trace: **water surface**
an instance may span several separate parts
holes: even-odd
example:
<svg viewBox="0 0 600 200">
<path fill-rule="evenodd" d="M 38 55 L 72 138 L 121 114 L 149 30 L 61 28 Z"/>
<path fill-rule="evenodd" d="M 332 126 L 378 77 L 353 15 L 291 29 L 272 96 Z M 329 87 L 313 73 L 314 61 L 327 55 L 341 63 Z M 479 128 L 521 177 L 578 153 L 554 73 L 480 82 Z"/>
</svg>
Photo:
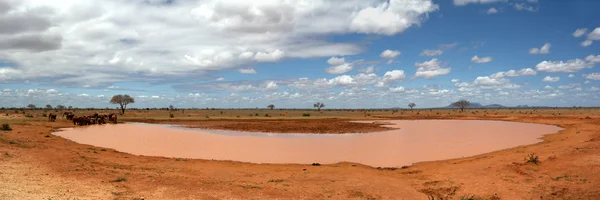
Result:
<svg viewBox="0 0 600 200">
<path fill-rule="evenodd" d="M 79 143 L 114 149 L 123 152 L 139 155 L 240 161 L 256 163 L 293 163 L 306 164 L 317 163 L 326 164 L 347 161 L 379 167 L 398 167 L 422 161 L 429 161 L 465 157 L 522 145 L 537 143 L 542 135 L 556 132 L 562 129 L 555 126 L 538 124 L 495 121 L 467 120 L 392 120 L 393 125 L 385 125 L 400 129 L 375 133 L 357 134 L 276 134 L 213 130 L 190 129 L 165 125 L 134 124 L 100 125 L 77 128 L 67 128 L 53 134 Z"/>
</svg>

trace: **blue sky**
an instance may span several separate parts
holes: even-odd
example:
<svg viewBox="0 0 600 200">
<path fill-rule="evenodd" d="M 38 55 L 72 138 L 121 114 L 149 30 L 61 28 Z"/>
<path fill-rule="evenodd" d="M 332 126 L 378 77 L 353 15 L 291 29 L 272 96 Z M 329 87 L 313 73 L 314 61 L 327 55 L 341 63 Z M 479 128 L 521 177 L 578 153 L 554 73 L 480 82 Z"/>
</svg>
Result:
<svg viewBox="0 0 600 200">
<path fill-rule="evenodd" d="M 31 103 L 38 105 L 71 105 L 77 107 L 115 107 L 107 102 L 114 94 L 130 94 L 138 101 L 131 107 L 210 107 L 243 108 L 264 107 L 271 103 L 283 108 L 310 108 L 314 102 L 323 102 L 330 108 L 366 108 L 404 107 L 412 101 L 419 107 L 438 107 L 462 99 L 488 104 L 496 103 L 511 106 L 523 104 L 553 106 L 600 106 L 600 40 L 600 2 L 585 0 L 560 1 L 542 0 L 462 0 L 434 1 L 423 0 L 313 1 L 213 1 L 178 0 L 88 1 L 20 1 L 0 0 L 0 71 L 1 105 L 7 107 L 21 107 Z"/>
</svg>

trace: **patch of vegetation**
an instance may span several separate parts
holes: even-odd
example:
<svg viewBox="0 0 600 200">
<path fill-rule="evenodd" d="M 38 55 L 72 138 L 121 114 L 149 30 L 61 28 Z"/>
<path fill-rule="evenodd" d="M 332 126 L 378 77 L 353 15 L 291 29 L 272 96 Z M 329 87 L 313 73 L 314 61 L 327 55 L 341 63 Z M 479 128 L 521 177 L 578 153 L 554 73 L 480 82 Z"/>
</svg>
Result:
<svg viewBox="0 0 600 200">
<path fill-rule="evenodd" d="M 0 126 L 0 130 L 5 131 L 11 131 L 12 129 L 9 124 L 5 123 L 6 124 L 3 124 Z"/>
<path fill-rule="evenodd" d="M 283 179 L 273 179 L 268 181 L 270 183 L 280 183 L 284 181 Z"/>
<path fill-rule="evenodd" d="M 44 113 L 43 112 L 42 117 L 47 117 L 47 115 L 48 114 Z"/>
<path fill-rule="evenodd" d="M 109 181 L 111 182 L 126 182 L 127 181 L 126 178 L 120 177 L 114 180 Z"/>
<path fill-rule="evenodd" d="M 171 112 L 169 116 L 170 118 L 174 118 L 174 116 Z"/>
<path fill-rule="evenodd" d="M 301 116 L 306 117 L 310 117 L 310 113 L 303 113 L 303 115 Z"/>
<path fill-rule="evenodd" d="M 532 154 L 528 154 L 527 158 L 526 156 L 525 159 L 526 163 L 533 163 L 537 165 L 540 163 L 539 158 L 539 156 L 534 153 L 530 153 Z"/>
<path fill-rule="evenodd" d="M 30 114 L 25 114 L 24 116 L 27 118 L 33 118 L 34 116 Z"/>
</svg>

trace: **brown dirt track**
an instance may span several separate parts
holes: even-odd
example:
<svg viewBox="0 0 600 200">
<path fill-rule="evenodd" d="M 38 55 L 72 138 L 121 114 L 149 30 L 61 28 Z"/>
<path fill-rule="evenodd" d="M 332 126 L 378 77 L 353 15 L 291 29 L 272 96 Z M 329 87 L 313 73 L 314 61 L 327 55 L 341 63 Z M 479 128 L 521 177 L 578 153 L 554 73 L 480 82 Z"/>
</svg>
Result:
<svg viewBox="0 0 600 200">
<path fill-rule="evenodd" d="M 472 195 L 487 199 L 600 199 L 600 118 L 597 109 L 564 114 L 571 111 L 541 110 L 534 111 L 529 109 L 530 114 L 516 110 L 501 110 L 494 114 L 483 114 L 484 111 L 458 114 L 452 111 L 425 111 L 390 114 L 372 113 L 368 116 L 361 114 L 334 114 L 346 119 L 372 119 L 379 118 L 402 119 L 488 119 L 560 125 L 566 129 L 556 134 L 547 135 L 541 143 L 513 148 L 466 158 L 418 163 L 405 169 L 378 169 L 358 164 L 346 163 L 319 166 L 297 165 L 253 164 L 228 161 L 193 160 L 137 156 L 68 141 L 50 134 L 56 128 L 73 126 L 68 121 L 60 119 L 53 123 L 47 122 L 42 118 L 3 118 L 1 122 L 11 124 L 13 131 L 0 133 L 0 199 L 131 199 L 143 197 L 147 199 L 360 199 L 426 199 L 430 196 L 458 199 Z M 266 118 L 262 119 L 277 122 L 260 125 L 248 125 L 248 127 L 270 127 L 276 130 L 291 130 L 294 125 L 306 123 L 305 119 L 301 122 L 285 122 Z M 538 165 L 524 163 L 524 157 L 529 153 L 538 153 L 542 162 Z M 150 111 L 142 117 L 165 116 L 164 113 Z M 122 119 L 136 121 L 137 113 L 128 114 Z M 239 119 L 243 123 L 254 124 L 254 120 Z M 227 123 L 218 122 L 216 127 L 226 127 Z M 330 119 L 342 124 L 341 119 Z M 297 121 L 301 119 L 284 119 L 291 121 Z M 163 121 L 168 119 L 153 117 Z"/>
</svg>

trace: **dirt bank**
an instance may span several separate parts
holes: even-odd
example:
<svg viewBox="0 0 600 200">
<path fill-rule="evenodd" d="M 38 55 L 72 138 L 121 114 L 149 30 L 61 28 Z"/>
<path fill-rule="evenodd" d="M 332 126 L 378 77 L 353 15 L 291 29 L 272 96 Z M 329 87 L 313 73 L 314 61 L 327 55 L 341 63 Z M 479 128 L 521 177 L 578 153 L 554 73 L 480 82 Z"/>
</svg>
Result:
<svg viewBox="0 0 600 200">
<path fill-rule="evenodd" d="M 362 133 L 392 130 L 392 128 L 383 127 L 375 123 L 353 123 L 343 119 L 256 119 L 226 119 L 204 120 L 174 119 L 127 119 L 128 122 L 138 122 L 158 124 L 165 124 L 184 125 L 189 128 L 214 129 L 239 131 L 258 132 L 281 133 L 309 133 L 320 134 L 327 133 L 331 134 L 352 133 Z"/>
</svg>

